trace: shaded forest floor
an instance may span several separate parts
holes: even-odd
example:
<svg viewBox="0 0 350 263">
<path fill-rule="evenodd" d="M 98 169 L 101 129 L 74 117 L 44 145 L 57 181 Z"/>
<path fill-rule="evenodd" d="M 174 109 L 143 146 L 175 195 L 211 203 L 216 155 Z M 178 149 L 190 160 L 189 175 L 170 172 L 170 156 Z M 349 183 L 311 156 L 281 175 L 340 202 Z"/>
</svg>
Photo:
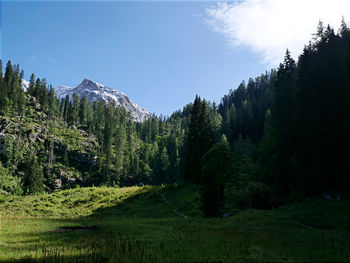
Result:
<svg viewBox="0 0 350 263">
<path fill-rule="evenodd" d="M 307 201 L 286 206 L 271 210 L 257 210 L 251 209 L 239 211 L 227 218 L 204 219 L 200 210 L 200 199 L 198 187 L 191 185 L 171 185 L 171 186 L 116 188 L 80 188 L 36 196 L 4 198 L 0 200 L 0 262 L 195 262 L 350 262 L 350 203 L 349 199 L 338 201 L 329 201 L 320 196 Z M 189 216 L 187 220 L 175 214 L 173 207 L 166 204 L 162 198 L 164 192 L 169 202 L 178 206 L 178 211 Z"/>
</svg>

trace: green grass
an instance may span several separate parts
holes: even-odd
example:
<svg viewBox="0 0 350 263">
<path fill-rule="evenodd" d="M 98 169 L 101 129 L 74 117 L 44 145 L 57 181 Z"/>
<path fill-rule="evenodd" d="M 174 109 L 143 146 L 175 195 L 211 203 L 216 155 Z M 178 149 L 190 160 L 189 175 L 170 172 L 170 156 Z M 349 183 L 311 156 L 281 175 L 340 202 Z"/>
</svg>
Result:
<svg viewBox="0 0 350 263">
<path fill-rule="evenodd" d="M 44 217 L 67 218 L 74 218 L 92 215 L 97 210 L 101 210 L 108 207 L 112 207 L 119 204 L 124 200 L 140 194 L 155 191 L 155 187 L 148 186 L 143 188 L 137 187 L 129 187 L 117 189 L 117 188 L 98 187 L 78 188 L 55 192 L 51 194 L 46 194 L 30 196 L 17 196 L 3 197 L 0 201 L 0 215 L 8 217 Z"/>
<path fill-rule="evenodd" d="M 20 198 L 8 197 L 0 201 L 0 262 L 350 262 L 350 200 L 329 201 L 318 198 L 272 210 L 252 210 L 239 211 L 230 217 L 223 219 L 218 218 L 210 219 L 202 218 L 199 202 L 198 187 L 191 185 L 171 185 L 171 186 L 116 188 L 87 188 L 73 189 L 50 194 Z M 166 204 L 161 197 L 163 193 L 170 202 L 177 205 L 180 212 L 190 216 L 187 220 L 175 214 L 173 207 Z M 62 232 L 68 228 L 82 227 L 87 229 L 79 231 Z"/>
</svg>

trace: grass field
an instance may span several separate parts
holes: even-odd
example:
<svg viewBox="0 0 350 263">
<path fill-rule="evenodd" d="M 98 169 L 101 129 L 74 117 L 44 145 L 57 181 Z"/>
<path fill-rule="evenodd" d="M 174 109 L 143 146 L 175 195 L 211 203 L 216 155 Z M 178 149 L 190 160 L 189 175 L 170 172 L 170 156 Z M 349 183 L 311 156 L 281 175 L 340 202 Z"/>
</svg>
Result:
<svg viewBox="0 0 350 263">
<path fill-rule="evenodd" d="M 200 210 L 198 187 L 190 185 L 173 185 L 164 187 L 98 188 L 80 188 L 49 194 L 27 197 L 8 197 L 0 201 L 0 262 L 350 262 L 350 200 L 332 201 L 325 200 L 321 197 L 271 210 L 250 210 L 239 211 L 227 218 L 204 219 Z M 160 194 L 164 194 L 169 202 L 177 205 L 180 212 L 189 216 L 187 220 L 174 213 L 174 208 L 163 201 Z"/>
</svg>

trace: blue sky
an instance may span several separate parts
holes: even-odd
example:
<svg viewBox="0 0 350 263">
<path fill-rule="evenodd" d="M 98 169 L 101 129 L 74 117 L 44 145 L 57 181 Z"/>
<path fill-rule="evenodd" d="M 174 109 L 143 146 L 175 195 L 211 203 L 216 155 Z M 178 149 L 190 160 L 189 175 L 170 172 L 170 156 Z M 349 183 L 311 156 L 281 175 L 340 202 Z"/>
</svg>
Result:
<svg viewBox="0 0 350 263">
<path fill-rule="evenodd" d="M 124 92 L 136 103 L 155 113 L 168 115 L 192 101 L 197 94 L 209 100 L 218 102 L 223 95 L 228 93 L 229 89 L 234 89 L 243 80 L 257 76 L 276 65 L 264 58 L 265 53 L 233 37 L 226 31 L 220 30 L 220 26 L 225 27 L 225 23 L 231 20 L 220 16 L 220 3 L 195 1 L 191 2 L 167 2 L 155 1 L 121 2 L 113 1 L 107 2 L 67 1 L 61 2 L 41 1 L 37 2 L 25 1 L 2 1 L 1 6 L 1 53 L 4 64 L 10 59 L 15 63 L 19 63 L 24 70 L 27 80 L 33 71 L 38 77 L 44 77 L 54 86 L 62 85 L 75 86 L 86 77 Z"/>
</svg>

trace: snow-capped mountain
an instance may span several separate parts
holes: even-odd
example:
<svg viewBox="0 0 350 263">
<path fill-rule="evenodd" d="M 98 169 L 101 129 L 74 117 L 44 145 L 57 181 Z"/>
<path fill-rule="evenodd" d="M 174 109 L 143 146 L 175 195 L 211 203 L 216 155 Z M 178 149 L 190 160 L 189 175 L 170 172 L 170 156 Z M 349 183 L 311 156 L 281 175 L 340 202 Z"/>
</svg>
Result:
<svg viewBox="0 0 350 263">
<path fill-rule="evenodd" d="M 23 78 L 21 84 L 23 85 L 21 85 L 23 90 L 26 92 L 28 90 L 29 86 L 29 82 L 24 79 Z"/>
<path fill-rule="evenodd" d="M 152 113 L 133 102 L 123 93 L 119 91 L 114 89 L 95 82 L 91 80 L 85 78 L 79 85 L 74 88 L 66 86 L 59 86 L 55 89 L 56 95 L 59 99 L 65 98 L 68 94 L 71 100 L 74 93 L 76 93 L 80 99 L 84 96 L 91 102 L 103 100 L 107 102 L 115 102 L 116 106 L 121 106 L 125 108 L 127 112 L 131 112 L 132 115 L 137 122 L 142 122 L 151 117 Z"/>
</svg>

